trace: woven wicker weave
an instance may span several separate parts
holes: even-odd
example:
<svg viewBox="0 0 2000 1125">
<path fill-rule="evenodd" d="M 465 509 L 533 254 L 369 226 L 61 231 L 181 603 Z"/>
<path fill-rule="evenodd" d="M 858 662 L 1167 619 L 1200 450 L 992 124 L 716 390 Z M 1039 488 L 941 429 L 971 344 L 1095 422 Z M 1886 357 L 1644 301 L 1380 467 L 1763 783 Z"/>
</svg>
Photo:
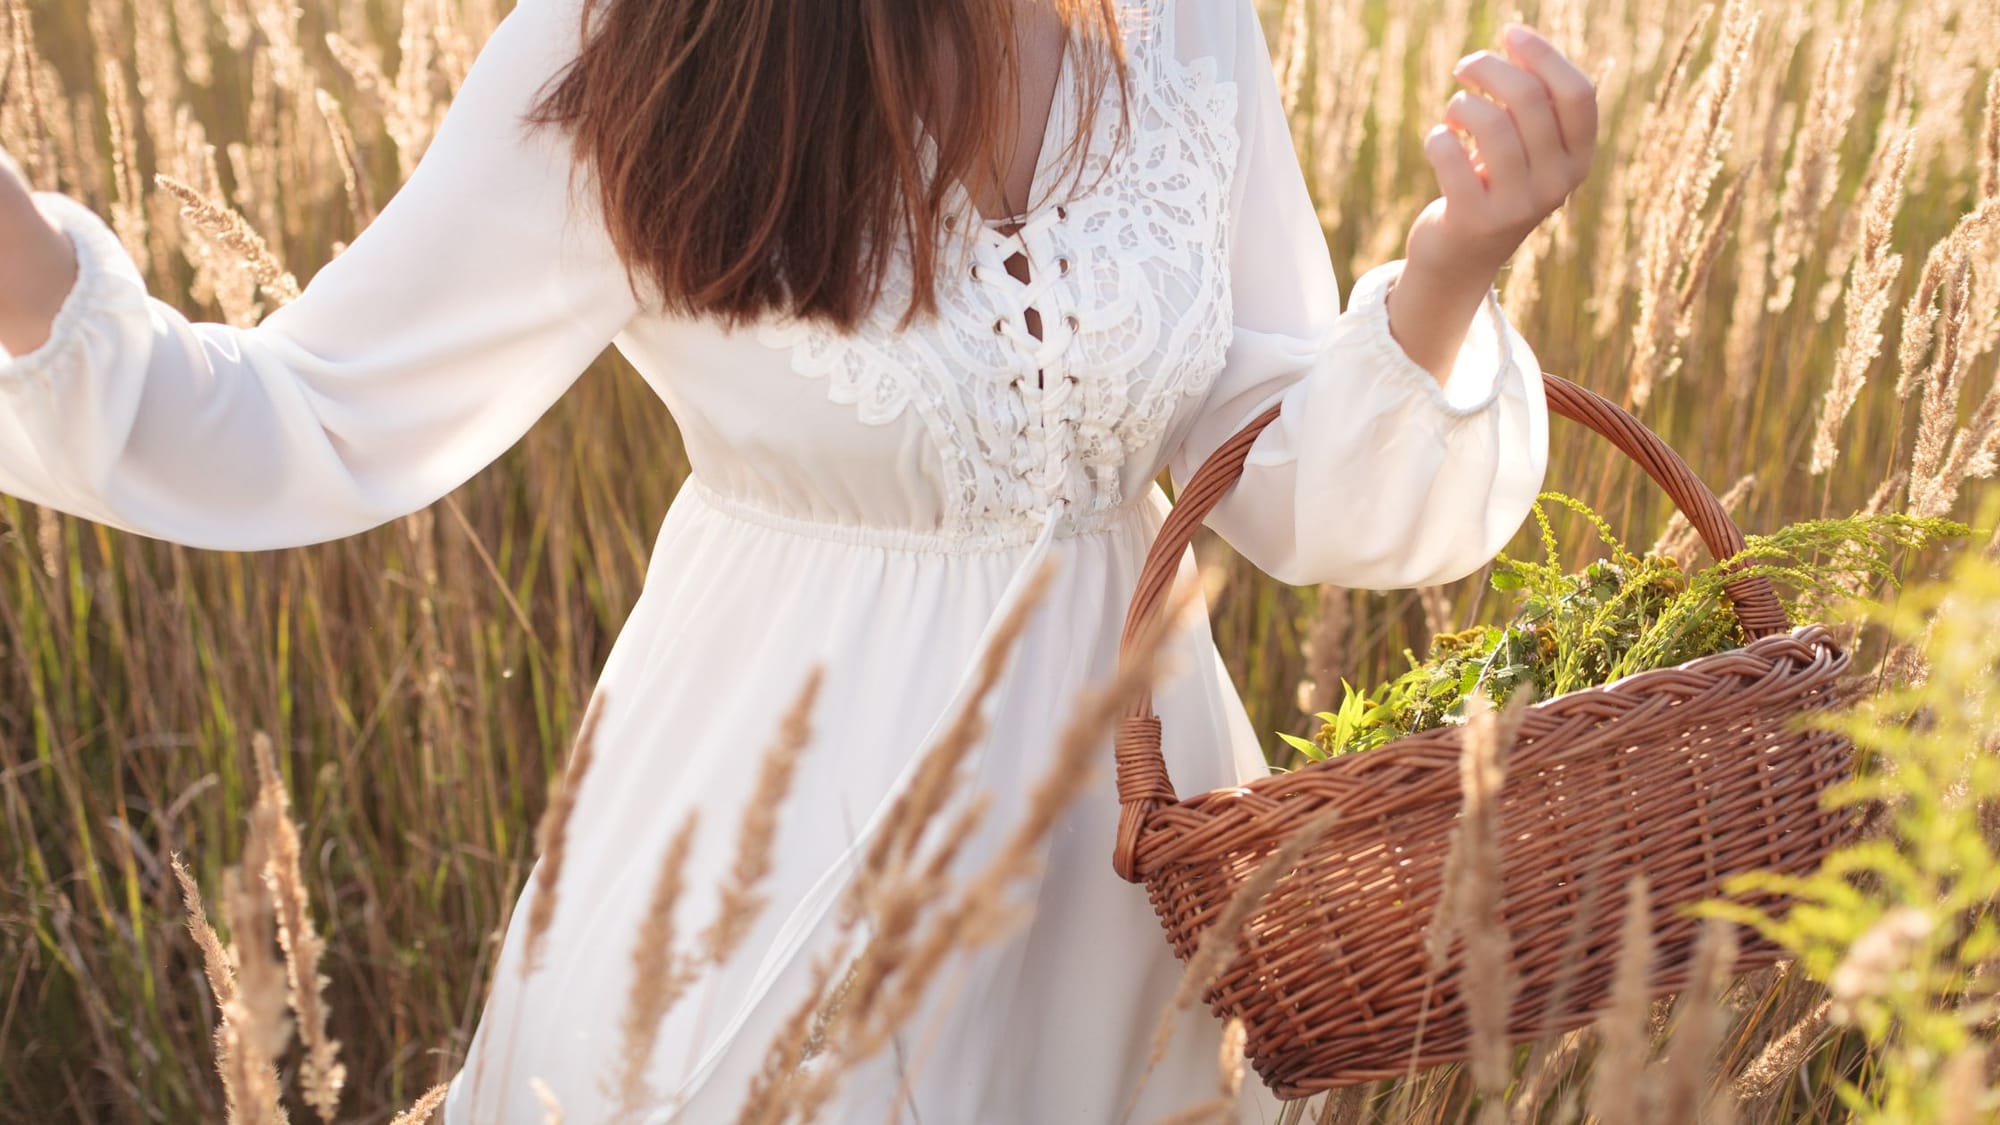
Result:
<svg viewBox="0 0 2000 1125">
<path fill-rule="evenodd" d="M 1848 774 L 1851 747 L 1842 737 L 1791 721 L 1832 704 L 1849 658 L 1823 626 L 1790 627 L 1768 581 L 1746 576 L 1728 585 L 1731 606 L 1753 640 L 1744 647 L 1541 701 L 1528 709 L 1507 760 L 1501 802 L 1503 911 L 1519 986 L 1508 1024 L 1516 1042 L 1585 1024 L 1607 1000 L 1629 878 L 1642 871 L 1649 881 L 1658 954 L 1651 986 L 1655 996 L 1687 984 L 1697 920 L 1682 908 L 1719 893 L 1724 876 L 1753 868 L 1802 873 L 1857 831 L 1849 813 L 1821 807 L 1822 791 Z M 1166 773 L 1150 694 L 1122 720 L 1116 741 L 1121 819 L 1113 866 L 1126 880 L 1144 883 L 1176 955 L 1186 960 L 1238 886 L 1296 825 L 1330 804 L 1340 820 L 1270 892 L 1242 930 L 1235 956 L 1204 995 L 1213 1013 L 1244 1019 L 1249 1060 L 1271 1089 L 1289 1098 L 1468 1057 L 1469 1037 L 1456 952 L 1433 978 L 1423 948 L 1460 802 L 1458 727 L 1434 730 L 1239 786 L 1180 799 Z M 1719 503 L 1672 450 L 1617 406 L 1552 374 L 1543 376 L 1550 410 L 1602 433 L 1668 492 L 1718 559 L 1741 551 L 1744 540 Z M 1160 609 L 1194 528 L 1240 476 L 1249 445 L 1278 412 L 1274 406 L 1223 445 L 1187 483 L 1154 543 L 1127 614 L 1125 648 Z M 1754 933 L 1740 935 L 1739 971 L 1774 961 L 1779 951 Z M 1758 895 L 1735 897 L 1769 910 L 1781 903 Z"/>
</svg>

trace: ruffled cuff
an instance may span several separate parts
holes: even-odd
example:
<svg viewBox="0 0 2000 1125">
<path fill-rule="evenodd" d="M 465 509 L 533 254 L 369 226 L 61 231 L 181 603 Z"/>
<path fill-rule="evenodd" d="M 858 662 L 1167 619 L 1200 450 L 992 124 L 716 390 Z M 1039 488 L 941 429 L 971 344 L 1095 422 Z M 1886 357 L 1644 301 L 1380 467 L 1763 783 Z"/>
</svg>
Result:
<svg viewBox="0 0 2000 1125">
<path fill-rule="evenodd" d="M 1406 260 L 1396 259 L 1370 269 L 1358 277 L 1344 314 L 1362 320 L 1357 338 L 1392 378 L 1415 384 L 1442 414 L 1455 418 L 1479 414 L 1497 401 L 1503 376 L 1516 360 L 1512 331 L 1494 287 L 1489 286 L 1479 314 L 1474 317 L 1443 386 L 1431 372 L 1412 359 L 1391 332 L 1387 300 L 1388 289 L 1401 274 Z"/>
<path fill-rule="evenodd" d="M 63 194 L 37 191 L 32 197 L 39 210 L 69 238 L 76 254 L 77 276 L 53 320 L 47 341 L 30 352 L 15 357 L 0 348 L 0 393 L 51 377 L 81 348 L 90 318 L 127 312 L 135 299 L 144 306 L 144 282 L 114 232 L 95 212 Z"/>
</svg>

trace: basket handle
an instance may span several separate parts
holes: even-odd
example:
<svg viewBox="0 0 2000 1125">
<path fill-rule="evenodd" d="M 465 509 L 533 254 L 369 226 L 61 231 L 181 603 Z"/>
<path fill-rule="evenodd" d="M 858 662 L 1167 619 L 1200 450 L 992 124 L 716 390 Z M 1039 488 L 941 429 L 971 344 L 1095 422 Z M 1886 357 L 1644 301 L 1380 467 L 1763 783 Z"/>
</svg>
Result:
<svg viewBox="0 0 2000 1125">
<path fill-rule="evenodd" d="M 1715 559 L 1729 558 L 1745 548 L 1743 536 L 1715 496 L 1674 450 L 1625 410 L 1600 395 L 1546 371 L 1542 375 L 1549 410 L 1598 432 L 1636 463 L 1673 499 Z M 1203 519 L 1239 480 L 1249 449 L 1263 429 L 1279 416 L 1280 407 L 1274 404 L 1216 449 L 1181 489 L 1146 558 L 1128 610 L 1120 648 L 1121 662 L 1144 629 L 1162 610 L 1183 553 Z M 1116 777 L 1121 813 L 1113 864 L 1120 877 L 1137 883 L 1136 848 L 1140 830 L 1154 809 L 1179 802 L 1161 752 L 1160 725 L 1150 689 L 1140 695 L 1120 719 L 1115 735 Z M 1752 639 L 1785 631 L 1790 624 L 1769 580 L 1760 576 L 1743 576 L 1724 586 L 1733 611 Z"/>
</svg>

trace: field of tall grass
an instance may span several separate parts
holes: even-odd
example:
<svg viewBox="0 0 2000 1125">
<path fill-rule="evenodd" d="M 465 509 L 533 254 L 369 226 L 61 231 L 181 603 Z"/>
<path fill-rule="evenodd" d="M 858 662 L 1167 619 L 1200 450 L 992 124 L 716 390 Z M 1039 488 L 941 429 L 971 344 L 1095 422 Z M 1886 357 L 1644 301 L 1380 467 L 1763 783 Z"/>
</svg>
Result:
<svg viewBox="0 0 2000 1125">
<path fill-rule="evenodd" d="M 1434 185 L 1419 140 L 1454 88 L 1450 64 L 1512 18 L 1540 27 L 1594 76 L 1603 113 L 1597 170 L 1502 272 L 1502 300 L 1546 368 L 1622 402 L 1687 457 L 1749 530 L 1860 510 L 1958 517 L 1980 529 L 1974 541 L 1902 560 L 1916 586 L 1848 611 L 1872 697 L 1852 718 L 1857 739 L 1894 765 L 1876 791 L 1896 811 L 1870 852 L 1798 892 L 1818 905 L 1777 929 L 1795 958 L 1730 980 L 1712 944 L 1709 975 L 1677 999 L 1622 998 L 1600 1027 L 1300 1103 L 1303 1121 L 1682 1121 L 1703 1120 L 1977 1122 L 1995 1114 L 1993 877 L 2000 717 L 1986 691 L 2000 670 L 2000 578 L 1990 481 L 2000 454 L 2000 10 L 1988 0 L 1771 0 L 1755 3 L 1266 0 L 1262 5 L 1299 145 L 1342 282 L 1391 256 Z M 637 593 L 653 531 L 686 472 L 670 417 L 630 370 L 608 356 L 501 462 L 430 510 L 355 538 L 306 551 L 210 554 L 127 536 L 0 497 L 0 1119 L 25 1122 L 271 1121 L 280 1095 L 294 1120 L 389 1121 L 462 1064 L 509 906 L 562 812 L 561 784 L 595 672 Z M 37 185 L 72 193 L 105 213 L 161 298 L 210 318 L 251 325 L 355 235 L 413 167 L 504 0 L 0 0 L 0 139 Z M 1491 619 L 1497 608 L 1481 575 L 1444 588 L 1386 593 L 1281 587 L 1204 538 L 1203 564 L 1229 577 L 1212 607 L 1216 637 L 1276 765 L 1296 765 L 1276 732 L 1309 735 L 1340 688 L 1394 675 L 1432 634 Z M 1690 550 L 1662 495 L 1600 439 L 1555 421 L 1548 484 L 1586 499 L 1631 541 Z M 264 1033 L 299 991 L 298 1049 Z M 266 859 L 283 890 L 276 919 L 253 902 Z M 222 931 L 191 924 L 179 863 Z M 782 715 L 799 685 L 771 684 L 772 715 Z M 304 987 L 287 989 L 273 924 Z"/>
</svg>

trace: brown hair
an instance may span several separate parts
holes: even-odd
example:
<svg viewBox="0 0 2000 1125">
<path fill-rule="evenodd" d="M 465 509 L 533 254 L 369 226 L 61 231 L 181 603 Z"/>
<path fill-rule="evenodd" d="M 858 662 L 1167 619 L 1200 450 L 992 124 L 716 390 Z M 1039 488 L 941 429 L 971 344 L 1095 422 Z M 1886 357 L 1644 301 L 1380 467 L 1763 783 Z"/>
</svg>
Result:
<svg viewBox="0 0 2000 1125">
<path fill-rule="evenodd" d="M 1012 0 L 583 0 L 581 51 L 540 96 L 528 120 L 569 131 L 583 167 L 594 173 L 605 223 L 629 273 L 652 281 L 668 311 L 715 315 L 734 325 L 780 310 L 853 328 L 879 297 L 892 256 L 907 242 L 915 288 L 903 322 L 935 309 L 936 233 L 946 214 L 951 183 L 968 183 L 1012 129 L 1019 76 Z M 1068 31 L 1074 71 L 1084 77 L 1079 127 L 1066 150 L 1078 171 L 1109 69 L 1123 90 L 1129 78 L 1112 0 L 1054 0 Z M 920 129 L 936 142 L 935 163 L 926 175 Z M 1120 97 L 1119 144 L 1130 125 Z"/>
</svg>

